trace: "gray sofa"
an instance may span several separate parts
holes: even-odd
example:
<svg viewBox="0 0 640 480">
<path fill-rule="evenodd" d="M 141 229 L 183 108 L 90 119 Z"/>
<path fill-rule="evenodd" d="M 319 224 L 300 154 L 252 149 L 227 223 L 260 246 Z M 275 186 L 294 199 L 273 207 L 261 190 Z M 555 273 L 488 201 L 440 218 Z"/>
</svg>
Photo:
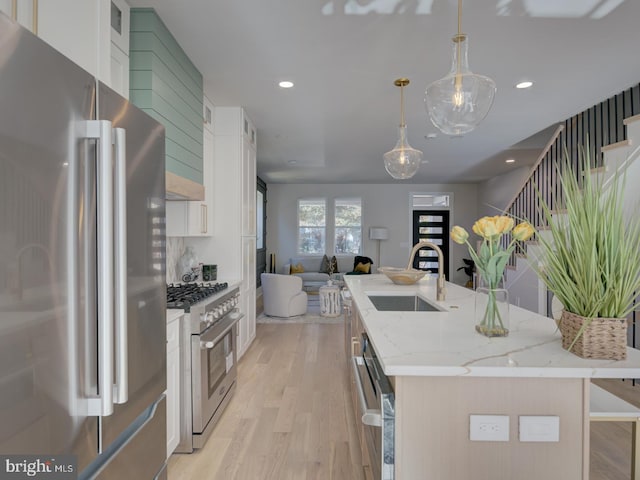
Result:
<svg viewBox="0 0 640 480">
<path fill-rule="evenodd" d="M 287 264 L 284 265 L 281 271 L 282 274 L 290 274 L 291 265 L 302 265 L 304 273 L 294 273 L 293 275 L 300 277 L 303 281 L 303 288 L 305 291 L 316 290 L 319 286 L 326 285 L 328 280 L 341 280 L 344 273 L 353 271 L 354 255 L 336 256 L 338 267 L 338 272 L 331 275 L 320 271 L 323 256 L 296 257 L 292 257 Z"/>
</svg>

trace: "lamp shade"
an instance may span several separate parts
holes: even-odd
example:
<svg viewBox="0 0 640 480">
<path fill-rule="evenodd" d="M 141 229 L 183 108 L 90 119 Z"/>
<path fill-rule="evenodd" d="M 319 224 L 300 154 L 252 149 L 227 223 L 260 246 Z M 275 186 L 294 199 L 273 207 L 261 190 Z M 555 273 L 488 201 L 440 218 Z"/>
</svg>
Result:
<svg viewBox="0 0 640 480">
<path fill-rule="evenodd" d="M 386 227 L 370 227 L 369 232 L 369 238 L 372 240 L 386 240 L 390 237 L 388 236 L 389 232 Z"/>
</svg>

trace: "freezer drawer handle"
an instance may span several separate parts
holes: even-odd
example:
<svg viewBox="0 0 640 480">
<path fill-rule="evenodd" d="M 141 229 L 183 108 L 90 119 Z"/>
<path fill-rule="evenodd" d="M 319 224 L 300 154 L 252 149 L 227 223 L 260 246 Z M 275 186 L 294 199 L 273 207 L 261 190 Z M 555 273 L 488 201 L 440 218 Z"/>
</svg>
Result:
<svg viewBox="0 0 640 480">
<path fill-rule="evenodd" d="M 126 131 L 122 128 L 113 128 L 113 134 L 115 157 L 115 166 L 114 170 L 115 182 L 115 214 L 114 218 L 115 238 L 115 303 L 116 307 L 115 316 L 115 383 L 113 387 L 114 403 L 119 404 L 127 403 L 128 398 L 128 346 L 127 291 L 127 212 L 126 205 L 127 201 L 126 192 Z"/>
<path fill-rule="evenodd" d="M 112 146 L 112 123 L 101 119 L 82 122 L 84 128 L 83 137 L 97 140 L 97 228 L 98 248 L 97 269 L 98 287 L 97 291 L 98 305 L 98 380 L 99 396 L 88 400 L 88 415 L 107 416 L 113 414 L 113 352 L 114 340 L 113 336 L 114 298 L 114 276 L 113 259 L 114 255 L 113 234 L 113 177 Z"/>
</svg>

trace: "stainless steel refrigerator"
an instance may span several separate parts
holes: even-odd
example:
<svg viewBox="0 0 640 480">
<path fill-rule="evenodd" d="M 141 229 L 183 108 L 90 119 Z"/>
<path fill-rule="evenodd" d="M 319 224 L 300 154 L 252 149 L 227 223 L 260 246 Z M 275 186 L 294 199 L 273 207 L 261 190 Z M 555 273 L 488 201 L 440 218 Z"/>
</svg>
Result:
<svg viewBox="0 0 640 480">
<path fill-rule="evenodd" d="M 0 455 L 75 455 L 78 478 L 141 479 L 166 478 L 166 411 L 164 393 L 166 388 L 164 127 L 22 27 L 0 14 Z"/>
</svg>

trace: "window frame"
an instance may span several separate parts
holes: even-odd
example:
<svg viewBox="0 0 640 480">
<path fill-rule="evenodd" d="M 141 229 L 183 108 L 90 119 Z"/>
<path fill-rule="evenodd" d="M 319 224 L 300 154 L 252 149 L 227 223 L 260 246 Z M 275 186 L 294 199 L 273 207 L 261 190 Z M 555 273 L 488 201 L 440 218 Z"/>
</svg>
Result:
<svg viewBox="0 0 640 480">
<path fill-rule="evenodd" d="M 363 249 L 363 203 L 361 197 L 336 197 L 333 201 L 333 254 L 339 256 L 362 255 Z M 356 200 L 359 204 L 360 212 L 359 225 L 347 226 L 337 224 L 337 210 L 339 202 L 355 202 Z M 339 227 L 340 228 L 358 229 L 360 241 L 358 252 L 337 252 L 338 240 L 337 236 Z"/>
<path fill-rule="evenodd" d="M 327 219 L 328 215 L 327 201 L 327 197 L 307 197 L 303 198 L 298 198 L 296 213 L 297 217 L 296 224 L 296 251 L 298 256 L 316 256 L 325 254 L 327 247 L 327 227 L 328 223 Z M 324 226 L 320 227 L 315 225 L 303 226 L 301 224 L 300 211 L 301 204 L 306 202 L 322 202 L 324 205 Z M 322 237 L 323 243 L 321 252 L 306 252 L 302 251 L 301 246 L 302 242 L 301 233 L 301 228 L 315 228 L 322 229 Z"/>
</svg>

